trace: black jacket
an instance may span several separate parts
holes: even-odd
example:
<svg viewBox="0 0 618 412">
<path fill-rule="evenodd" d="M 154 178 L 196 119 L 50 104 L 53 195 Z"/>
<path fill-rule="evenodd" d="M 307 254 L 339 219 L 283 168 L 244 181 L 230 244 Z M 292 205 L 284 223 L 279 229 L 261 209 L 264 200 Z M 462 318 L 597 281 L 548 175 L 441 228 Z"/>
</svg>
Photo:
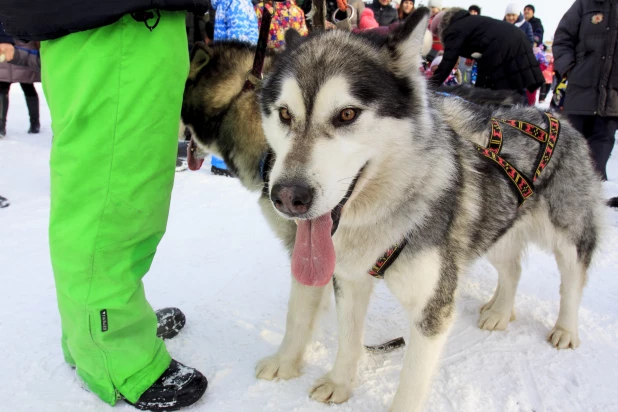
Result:
<svg viewBox="0 0 618 412">
<path fill-rule="evenodd" d="M 540 19 L 539 18 L 533 17 L 527 22 L 531 25 L 533 33 L 535 40 L 539 45 L 543 43 L 544 33 L 544 28 L 542 23 Z"/>
<path fill-rule="evenodd" d="M 399 21 L 398 13 L 396 9 L 389 5 L 388 6 L 384 6 L 380 4 L 379 0 L 374 0 L 372 4 L 367 7 L 374 12 L 374 16 L 380 27 L 381 26 L 388 26 L 391 24 Z"/>
<path fill-rule="evenodd" d="M 0 10 L 0 18 L 7 33 L 23 41 L 39 41 L 55 39 L 71 33 L 92 29 L 112 24 L 125 14 L 153 9 L 168 10 L 193 10 L 197 8 L 206 9 L 207 0 L 76 0 L 3 0 Z"/>
<path fill-rule="evenodd" d="M 577 0 L 563 17 L 554 36 L 553 51 L 555 72 L 568 78 L 568 83 L 564 106 L 564 111 L 569 114 L 611 116 L 618 116 L 618 65 L 614 66 L 618 58 L 617 42 L 618 36 L 618 0 Z"/>
<path fill-rule="evenodd" d="M 442 42 L 444 46 L 444 52 L 443 59 L 431 80 L 433 84 L 440 85 L 445 81 L 460 57 L 472 58 L 472 54 L 479 53 L 483 55 L 478 60 L 478 70 L 476 87 L 488 88 L 496 90 L 505 89 L 520 91 L 527 89 L 532 91 L 544 84 L 545 80 L 535 57 L 529 40 L 521 29 L 509 23 L 484 16 L 471 16 L 468 11 L 460 10 L 451 15 L 444 15 L 442 22 Z"/>
<path fill-rule="evenodd" d="M 13 38 L 6 33 L 1 22 L 0 23 L 0 43 L 8 43 L 14 45 L 15 43 Z"/>
</svg>

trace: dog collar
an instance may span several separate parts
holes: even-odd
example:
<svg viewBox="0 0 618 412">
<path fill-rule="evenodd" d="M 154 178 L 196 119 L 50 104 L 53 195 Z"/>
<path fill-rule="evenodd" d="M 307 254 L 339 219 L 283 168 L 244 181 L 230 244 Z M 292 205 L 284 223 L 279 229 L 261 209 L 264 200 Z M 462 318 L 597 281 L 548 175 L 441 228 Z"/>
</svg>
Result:
<svg viewBox="0 0 618 412">
<path fill-rule="evenodd" d="M 407 238 L 404 238 L 399 244 L 395 245 L 387 250 L 376 262 L 372 268 L 367 273 L 377 279 L 383 279 L 386 271 L 395 261 L 406 246 L 408 242 Z"/>
<path fill-rule="evenodd" d="M 274 155 L 272 151 L 268 149 L 262 156 L 259 163 L 259 175 L 264 183 L 268 183 L 270 170 L 272 166 L 272 159 Z"/>
</svg>

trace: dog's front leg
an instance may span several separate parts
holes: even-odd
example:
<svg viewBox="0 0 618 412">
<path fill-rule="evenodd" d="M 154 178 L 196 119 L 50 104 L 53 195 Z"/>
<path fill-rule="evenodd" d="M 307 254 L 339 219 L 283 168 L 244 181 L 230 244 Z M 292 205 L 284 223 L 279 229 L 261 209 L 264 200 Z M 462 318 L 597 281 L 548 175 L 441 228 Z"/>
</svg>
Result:
<svg viewBox="0 0 618 412">
<path fill-rule="evenodd" d="M 408 266 L 402 264 L 401 268 L 413 268 L 393 271 L 385 275 L 386 283 L 405 309 L 409 317 L 410 331 L 404 362 L 400 376 L 400 382 L 390 412 L 422 412 L 425 399 L 429 391 L 436 366 L 454 317 L 454 303 L 457 284 L 458 270 L 455 259 L 443 250 L 434 249 L 420 252 L 410 260 Z"/>
<path fill-rule="evenodd" d="M 341 403 L 347 401 L 351 396 L 356 376 L 358 361 L 364 349 L 362 342 L 363 327 L 370 295 L 373 287 L 373 279 L 367 275 L 355 280 L 336 278 L 334 283 L 338 317 L 338 350 L 335 363 L 331 371 L 317 381 L 311 391 L 311 397 L 315 400 L 326 403 Z"/>
<path fill-rule="evenodd" d="M 443 348 L 448 333 L 446 331 L 432 336 L 427 336 L 426 332 L 416 324 L 412 324 L 411 330 L 400 379 L 399 387 L 397 391 L 391 408 L 391 412 L 419 412 L 423 410 L 423 405 L 430 388 L 436 365 Z M 413 323 L 412 319 L 417 316 L 411 316 L 411 323 Z"/>
<path fill-rule="evenodd" d="M 328 287 L 315 287 L 302 285 L 292 278 L 292 286 L 289 300 L 285 334 L 282 342 L 276 354 L 261 360 L 256 367 L 256 377 L 260 379 L 272 380 L 277 377 L 285 380 L 300 376 L 300 371 L 303 354 L 312 335 L 314 324 L 325 293 L 332 289 Z"/>
</svg>

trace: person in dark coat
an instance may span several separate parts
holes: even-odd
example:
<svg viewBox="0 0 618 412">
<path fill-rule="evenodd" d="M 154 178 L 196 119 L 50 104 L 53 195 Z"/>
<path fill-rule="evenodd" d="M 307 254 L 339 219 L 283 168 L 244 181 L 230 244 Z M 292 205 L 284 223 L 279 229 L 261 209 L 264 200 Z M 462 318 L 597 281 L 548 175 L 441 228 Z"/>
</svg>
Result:
<svg viewBox="0 0 618 412">
<path fill-rule="evenodd" d="M 544 41 L 544 28 L 542 22 L 539 18 L 535 17 L 535 7 L 532 5 L 527 5 L 524 9 L 524 16 L 526 21 L 531 25 L 535 42 L 540 46 Z"/>
<path fill-rule="evenodd" d="M 512 3 L 507 6 L 505 13 L 504 21 L 505 21 L 518 27 L 525 33 L 530 42 L 530 44 L 534 45 L 534 36 L 532 26 L 525 20 L 524 16 L 520 11 L 516 3 Z"/>
<path fill-rule="evenodd" d="M 470 15 L 468 11 L 454 8 L 439 14 L 431 27 L 432 33 L 438 33 L 445 47 L 443 58 L 435 74 L 431 79 L 431 83 L 438 86 L 445 81 L 460 57 L 471 58 L 476 58 L 478 63 L 478 72 L 475 86 L 497 90 L 504 89 L 513 90 L 522 94 L 522 101 L 525 90 L 534 91 L 545 81 L 538 62 L 533 53 L 532 46 L 526 36 L 520 29 L 511 24 L 488 17 Z"/>
<path fill-rule="evenodd" d="M 587 139 L 595 162 L 596 168 L 603 178 L 607 179 L 606 166 L 615 142 L 615 135 L 618 124 L 618 0 L 576 0 L 560 21 L 554 37 L 553 48 L 554 68 L 560 78 L 566 78 L 568 82 L 563 112 L 568 115 L 571 122 Z"/>
<path fill-rule="evenodd" d="M 139 410 L 164 411 L 181 409 L 198 401 L 206 391 L 207 379 L 197 370 L 173 360 L 162 339 L 174 337 L 185 323 L 185 316 L 175 307 L 155 312 L 147 300 L 143 283 L 166 227 L 174 178 L 174 164 L 184 88 L 189 70 L 186 24 L 186 10 L 203 14 L 207 5 L 205 0 L 89 0 L 16 0 L 4 2 L 0 8 L 0 20 L 9 36 L 24 41 L 41 42 L 41 74 L 44 79 L 44 90 L 51 116 L 53 137 L 50 160 L 50 199 L 49 246 L 60 318 L 58 336 L 65 362 L 74 368 L 80 382 L 103 401 L 113 405 L 122 399 Z"/>
<path fill-rule="evenodd" d="M 30 126 L 27 133 L 39 133 L 40 128 L 39 115 L 39 101 L 38 94 L 33 83 L 41 81 L 40 72 L 27 68 L 29 67 L 12 65 L 5 61 L 0 63 L 0 137 L 6 136 L 6 126 L 9 103 L 9 91 L 12 83 L 19 83 L 24 93 L 30 118 Z M 34 42 L 22 42 L 14 39 L 5 32 L 0 21 L 0 44 L 8 44 L 23 52 L 27 53 L 38 54 L 38 43 Z"/>
<path fill-rule="evenodd" d="M 388 26 L 399 21 L 398 11 L 390 5 L 391 0 L 373 0 L 373 4 L 366 6 L 374 12 L 374 16 L 380 27 L 381 26 Z"/>
</svg>

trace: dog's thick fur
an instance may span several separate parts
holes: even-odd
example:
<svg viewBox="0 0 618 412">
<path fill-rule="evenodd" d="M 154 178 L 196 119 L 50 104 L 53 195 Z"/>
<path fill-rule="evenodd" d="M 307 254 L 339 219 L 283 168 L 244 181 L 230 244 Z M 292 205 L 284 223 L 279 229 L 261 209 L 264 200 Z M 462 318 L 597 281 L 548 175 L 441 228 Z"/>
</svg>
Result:
<svg viewBox="0 0 618 412">
<path fill-rule="evenodd" d="M 520 258 L 528 242 L 534 242 L 554 253 L 562 276 L 560 312 L 548 340 L 559 349 L 578 347 L 578 310 L 587 272 L 598 242 L 603 204 L 600 179 L 594 172 L 586 142 L 564 119 L 553 158 L 535 184 L 536 193 L 519 209 L 517 196 L 504 172 L 479 155 L 471 142 L 487 146 L 491 117 L 525 120 L 547 128 L 547 118 L 537 108 L 514 107 L 490 108 L 429 91 L 418 70 L 420 50 L 428 16 L 427 8 L 419 8 L 399 29 L 384 40 L 335 30 L 303 39 L 290 35 L 286 51 L 275 61 L 267 60 L 268 73 L 261 91 L 240 93 L 253 51 L 249 47 L 227 44 L 194 52 L 182 114 L 184 123 L 192 127 L 200 147 L 222 155 L 248 189 L 260 190 L 259 161 L 268 144 L 277 155 L 270 176 L 271 185 L 291 179 L 311 186 L 315 196 L 304 218 L 314 218 L 329 213 L 343 197 L 353 178 L 363 169 L 353 193 L 346 204 L 333 240 L 337 256 L 334 279 L 339 325 L 339 348 L 333 368 L 311 388 L 311 398 L 323 402 L 344 403 L 352 393 L 359 358 L 363 352 L 362 331 L 369 298 L 375 281 L 367 272 L 387 248 L 407 237 L 408 246 L 386 273 L 385 281 L 407 312 L 411 328 L 399 387 L 391 409 L 400 412 L 421 410 L 453 317 L 458 280 L 474 260 L 485 255 L 498 271 L 500 281 L 492 298 L 482 309 L 478 327 L 487 330 L 504 330 L 514 317 L 513 305 L 521 270 Z M 285 337 L 277 353 L 259 362 L 255 372 L 261 379 L 289 379 L 300 375 L 301 361 L 326 289 L 302 285 L 293 278 Z M 540 143 L 505 125 L 502 156 L 528 176 L 534 174 Z M 289 216 L 278 215 L 265 192 L 259 200 L 264 214 L 291 253 L 294 246 L 296 226 Z M 333 120 L 341 110 L 350 107 L 360 110 L 354 122 L 342 126 Z M 285 107 L 293 117 L 289 125 L 280 120 L 279 108 Z"/>
</svg>

